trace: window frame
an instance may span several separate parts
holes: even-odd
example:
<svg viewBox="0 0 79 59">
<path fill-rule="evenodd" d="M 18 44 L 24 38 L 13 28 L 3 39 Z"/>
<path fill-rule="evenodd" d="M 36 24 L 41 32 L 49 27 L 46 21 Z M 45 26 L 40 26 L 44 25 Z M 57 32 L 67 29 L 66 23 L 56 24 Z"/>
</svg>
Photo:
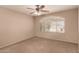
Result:
<svg viewBox="0 0 79 59">
<path fill-rule="evenodd" d="M 45 30 L 44 31 L 41 31 L 41 29 L 40 29 L 40 32 L 49 32 L 49 33 L 64 33 L 65 32 L 65 19 L 61 17 L 53 16 L 53 17 L 48 17 L 48 18 L 46 17 L 46 18 L 43 18 L 41 19 L 40 23 L 42 23 L 50 20 L 49 19 L 53 21 L 56 21 L 56 31 L 54 32 L 53 30 L 52 32 L 49 31 L 45 31 Z M 57 23 L 58 21 L 63 21 L 64 24 L 63 24 L 64 28 L 63 29 L 64 31 L 63 32 L 59 32 L 57 31 Z M 42 27 L 39 27 L 42 28 Z M 48 18 L 50 18 L 48 19 Z M 47 19 L 46 18 L 47 18 Z M 45 25 L 45 24 L 44 24 Z M 45 29 L 45 28 L 44 29 Z"/>
</svg>

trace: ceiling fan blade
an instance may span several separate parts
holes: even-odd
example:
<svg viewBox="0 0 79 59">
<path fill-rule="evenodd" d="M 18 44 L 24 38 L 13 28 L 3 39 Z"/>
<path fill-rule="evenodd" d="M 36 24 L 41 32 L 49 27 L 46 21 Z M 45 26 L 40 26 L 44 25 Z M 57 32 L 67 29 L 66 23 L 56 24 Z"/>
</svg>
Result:
<svg viewBox="0 0 79 59">
<path fill-rule="evenodd" d="M 29 13 L 31 14 L 35 13 L 33 12 Z"/>
<path fill-rule="evenodd" d="M 40 9 L 42 9 L 46 6 L 42 5 L 41 4 Z"/>
<path fill-rule="evenodd" d="M 39 10 L 42 12 L 49 12 L 49 10 Z"/>
<path fill-rule="evenodd" d="M 35 10 L 32 8 L 28 8 L 26 9 Z"/>
<path fill-rule="evenodd" d="M 38 9 L 40 5 L 36 5 L 36 6 Z"/>
</svg>

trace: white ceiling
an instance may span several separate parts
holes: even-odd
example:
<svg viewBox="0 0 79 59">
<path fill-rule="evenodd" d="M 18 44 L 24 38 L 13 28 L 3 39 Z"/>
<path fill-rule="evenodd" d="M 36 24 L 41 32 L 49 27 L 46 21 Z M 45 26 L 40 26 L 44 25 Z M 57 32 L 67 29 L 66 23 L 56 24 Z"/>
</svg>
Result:
<svg viewBox="0 0 79 59">
<path fill-rule="evenodd" d="M 0 7 L 7 8 L 11 10 L 15 11 L 26 14 L 31 15 L 29 13 L 33 11 L 31 10 L 25 9 L 29 7 L 31 8 L 35 8 L 35 6 L 33 5 L 2 5 L 4 6 L 0 6 Z M 77 8 L 79 6 L 75 5 L 44 5 L 47 7 L 43 8 L 50 11 L 49 13 L 57 12 L 70 9 Z"/>
</svg>

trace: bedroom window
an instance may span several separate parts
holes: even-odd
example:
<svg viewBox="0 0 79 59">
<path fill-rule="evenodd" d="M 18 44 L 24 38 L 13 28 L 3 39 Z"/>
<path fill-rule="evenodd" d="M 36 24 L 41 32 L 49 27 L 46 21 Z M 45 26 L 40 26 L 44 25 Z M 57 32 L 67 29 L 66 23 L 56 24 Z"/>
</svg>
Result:
<svg viewBox="0 0 79 59">
<path fill-rule="evenodd" d="M 57 17 L 53 17 L 51 18 L 42 20 L 40 23 L 40 31 L 43 32 L 53 32 L 64 33 L 64 18 Z"/>
</svg>

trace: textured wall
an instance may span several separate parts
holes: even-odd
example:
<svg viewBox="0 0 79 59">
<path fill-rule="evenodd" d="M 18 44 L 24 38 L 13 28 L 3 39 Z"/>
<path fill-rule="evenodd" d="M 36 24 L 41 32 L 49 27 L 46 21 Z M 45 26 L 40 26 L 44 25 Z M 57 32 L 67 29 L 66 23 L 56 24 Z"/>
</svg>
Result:
<svg viewBox="0 0 79 59">
<path fill-rule="evenodd" d="M 1 47 L 14 43 L 19 41 L 24 40 L 26 39 L 34 36 L 34 27 L 33 18 L 30 16 L 29 16 L 15 12 L 16 11 L 7 10 L 9 9 L 0 8 L 0 47 Z"/>
</svg>

